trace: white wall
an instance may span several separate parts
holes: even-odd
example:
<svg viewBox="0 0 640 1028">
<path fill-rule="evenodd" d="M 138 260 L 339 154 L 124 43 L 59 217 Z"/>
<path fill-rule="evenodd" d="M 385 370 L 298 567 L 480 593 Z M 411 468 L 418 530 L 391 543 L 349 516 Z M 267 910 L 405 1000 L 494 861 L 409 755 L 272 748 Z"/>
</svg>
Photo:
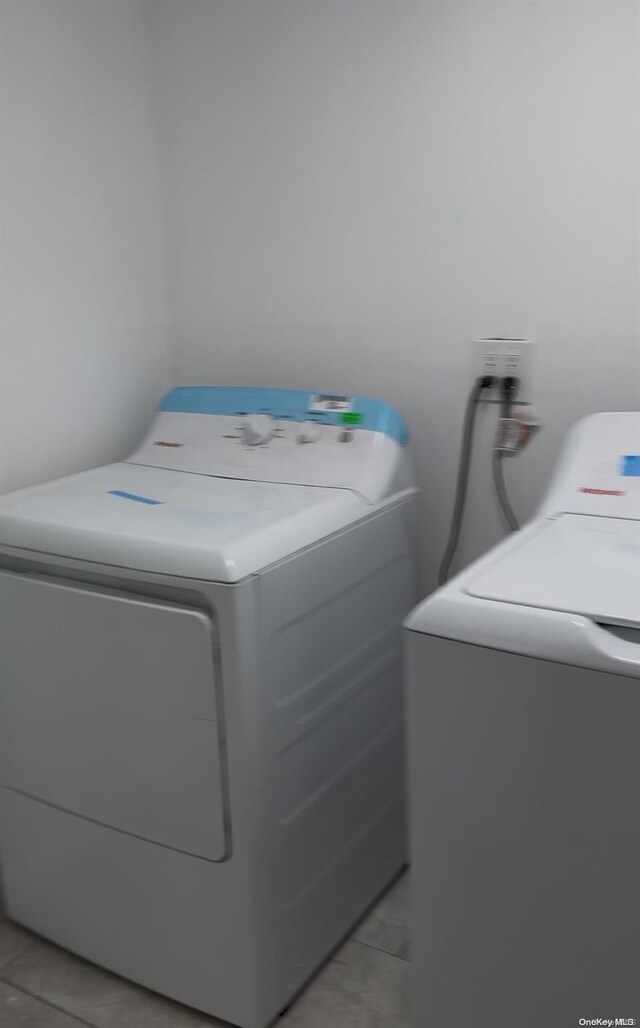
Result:
<svg viewBox="0 0 640 1028">
<path fill-rule="evenodd" d="M 392 401 L 408 415 L 423 498 L 426 584 L 431 585 L 448 526 L 463 401 L 470 384 L 468 339 L 481 335 L 534 335 L 538 340 L 536 399 L 546 427 L 529 451 L 506 469 L 514 506 L 524 518 L 533 510 L 568 424 L 589 411 L 637 407 L 639 394 L 638 311 L 638 7 L 635 0 L 486 0 L 431 2 L 420 0 L 259 0 L 153 0 L 146 6 L 155 50 L 168 240 L 172 332 L 177 344 L 177 381 L 284 385 L 375 394 Z M 495 541 L 501 531 L 489 483 L 490 411 L 481 428 L 463 556 L 468 558 Z"/>
<path fill-rule="evenodd" d="M 136 442 L 170 376 L 167 344 L 158 160 L 152 105 L 148 39 L 140 3 L 127 0 L 0 0 L 0 490 L 11 489 L 120 457 Z"/>
</svg>

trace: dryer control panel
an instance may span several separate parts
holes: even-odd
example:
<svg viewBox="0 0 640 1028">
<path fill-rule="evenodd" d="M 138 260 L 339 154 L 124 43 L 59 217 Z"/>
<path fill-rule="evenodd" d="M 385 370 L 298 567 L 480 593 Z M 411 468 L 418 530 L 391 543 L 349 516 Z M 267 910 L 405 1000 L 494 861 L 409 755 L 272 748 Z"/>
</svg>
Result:
<svg viewBox="0 0 640 1028">
<path fill-rule="evenodd" d="M 578 422 L 570 432 L 558 466 L 540 512 L 544 516 L 562 513 L 574 513 L 640 520 L 640 412 L 615 412 L 594 414 Z"/>
<path fill-rule="evenodd" d="M 127 462 L 199 474 L 261 481 L 351 489 L 373 503 L 399 489 L 412 485 L 406 467 L 405 444 L 408 436 L 403 418 L 393 407 L 371 398 L 294 390 L 196 386 L 175 388 L 163 400 L 149 434 Z"/>
</svg>

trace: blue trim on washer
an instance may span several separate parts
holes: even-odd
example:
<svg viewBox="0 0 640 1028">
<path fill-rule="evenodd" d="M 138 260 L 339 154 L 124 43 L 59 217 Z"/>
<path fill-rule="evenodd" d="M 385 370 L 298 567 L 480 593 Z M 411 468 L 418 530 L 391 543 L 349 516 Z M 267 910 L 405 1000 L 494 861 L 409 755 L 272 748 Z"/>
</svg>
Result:
<svg viewBox="0 0 640 1028">
<path fill-rule="evenodd" d="M 333 411 L 310 411 L 310 404 L 317 394 L 301 390 L 251 388 L 228 386 L 182 386 L 174 389 L 165 396 L 158 407 L 161 412 L 173 412 L 236 416 L 257 413 L 266 413 L 278 420 L 291 420 L 299 422 L 314 421 L 325 424 L 342 425 L 341 413 Z M 388 435 L 402 445 L 407 443 L 408 431 L 403 417 L 396 409 L 381 401 L 371 398 L 353 396 L 351 411 L 361 415 L 361 420 L 355 427 Z"/>
<path fill-rule="evenodd" d="M 108 495 L 112 495 L 147 505 L 162 505 L 162 501 L 157 500 L 121 490 L 116 489 L 108 491 Z"/>
</svg>

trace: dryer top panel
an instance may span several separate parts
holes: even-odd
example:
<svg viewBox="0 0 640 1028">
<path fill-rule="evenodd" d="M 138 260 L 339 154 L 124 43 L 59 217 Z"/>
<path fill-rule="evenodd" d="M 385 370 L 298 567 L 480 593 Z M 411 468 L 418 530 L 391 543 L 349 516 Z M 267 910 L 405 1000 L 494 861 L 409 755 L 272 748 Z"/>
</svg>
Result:
<svg viewBox="0 0 640 1028">
<path fill-rule="evenodd" d="M 365 517 L 372 509 L 351 491 L 212 477 L 124 463 L 118 463 L 6 495 L 0 503 L 0 548 L 26 550 L 113 566 L 216 582 L 236 582 Z"/>
</svg>

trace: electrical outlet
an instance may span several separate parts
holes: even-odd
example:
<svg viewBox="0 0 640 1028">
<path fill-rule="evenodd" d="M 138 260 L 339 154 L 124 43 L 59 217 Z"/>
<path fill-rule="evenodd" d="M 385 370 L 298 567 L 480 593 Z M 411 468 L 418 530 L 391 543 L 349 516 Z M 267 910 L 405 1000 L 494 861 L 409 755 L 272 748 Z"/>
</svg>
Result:
<svg viewBox="0 0 640 1028">
<path fill-rule="evenodd" d="M 474 365 L 474 377 L 490 375 L 500 378 L 511 376 L 518 378 L 519 385 L 514 405 L 523 405 L 532 403 L 531 371 L 534 341 L 530 339 L 513 339 L 496 337 L 476 340 L 473 343 Z M 500 402 L 499 384 L 492 389 L 486 391 L 483 398 L 489 402 Z"/>
</svg>

